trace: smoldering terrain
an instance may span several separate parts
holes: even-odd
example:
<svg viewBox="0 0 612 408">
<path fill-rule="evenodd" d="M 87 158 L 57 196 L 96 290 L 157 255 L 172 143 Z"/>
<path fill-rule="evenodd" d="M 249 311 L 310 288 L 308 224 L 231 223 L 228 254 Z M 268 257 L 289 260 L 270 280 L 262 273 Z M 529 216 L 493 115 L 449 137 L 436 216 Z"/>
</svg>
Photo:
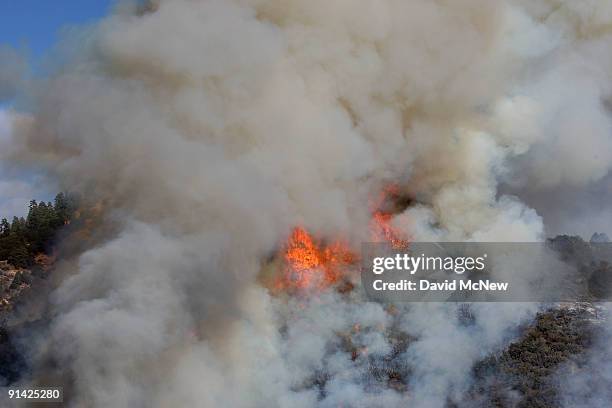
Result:
<svg viewBox="0 0 612 408">
<path fill-rule="evenodd" d="M 113 13 L 96 24 L 71 31 L 56 48 L 44 77 L 31 75 L 17 52 L 0 52 L 0 96 L 16 101 L 8 114 L 10 126 L 0 139 L 2 166 L 39 172 L 63 189 L 82 195 L 81 219 L 61 241 L 50 276 L 10 318 L 16 332 L 4 344 L 24 359 L 9 379 L 12 387 L 61 382 L 69 407 L 349 407 L 555 406 L 608 406 L 612 368 L 605 305 L 581 304 L 558 307 L 528 303 L 458 305 L 450 303 L 384 305 L 365 300 L 349 259 L 363 241 L 409 241 L 540 242 L 552 235 L 612 232 L 607 202 L 612 161 L 612 3 L 604 1 L 520 0 L 409 1 L 189 0 L 119 2 Z M 300 283 L 311 269 L 324 277 L 314 285 L 277 284 L 288 263 L 297 266 Z M 545 358 L 547 372 L 534 377 L 533 345 L 545 342 L 561 354 Z M 554 391 L 541 398 L 528 394 L 543 377 Z M 285 253 L 292 248 L 306 251 L 306 264 Z M 387 190 L 391 204 L 376 199 Z"/>
</svg>

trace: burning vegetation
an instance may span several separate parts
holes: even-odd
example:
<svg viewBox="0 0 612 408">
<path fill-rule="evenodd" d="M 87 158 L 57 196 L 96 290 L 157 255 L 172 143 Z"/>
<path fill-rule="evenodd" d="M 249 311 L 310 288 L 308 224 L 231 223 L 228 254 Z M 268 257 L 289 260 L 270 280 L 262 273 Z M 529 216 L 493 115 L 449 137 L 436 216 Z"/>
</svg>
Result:
<svg viewBox="0 0 612 408">
<path fill-rule="evenodd" d="M 357 253 L 345 239 L 337 238 L 329 242 L 315 237 L 301 225 L 293 229 L 287 241 L 283 246 L 282 253 L 276 256 L 284 261 L 280 272 L 273 286 L 274 291 L 290 291 L 314 289 L 320 290 L 346 281 L 346 274 L 359 260 Z M 408 247 L 409 240 L 405 232 L 393 226 L 393 217 L 407 207 L 408 201 L 402 196 L 398 185 L 393 184 L 385 187 L 372 204 L 372 216 L 369 227 L 372 241 L 389 243 L 394 249 L 403 249 Z"/>
<path fill-rule="evenodd" d="M 355 263 L 358 259 L 357 255 L 350 249 L 346 243 L 340 240 L 327 244 L 318 241 L 302 227 L 295 227 L 292 232 L 287 243 L 283 256 L 285 263 L 285 268 L 275 286 L 278 289 L 290 290 L 295 289 L 301 290 L 313 288 L 320 289 L 334 285 L 340 281 L 346 268 Z"/>
<path fill-rule="evenodd" d="M 539 242 L 551 231 L 581 233 L 611 225 L 605 204 L 612 190 L 612 121 L 609 102 L 612 91 L 612 21 L 609 2 L 534 1 L 245 1 L 125 0 L 108 16 L 84 30 L 70 31 L 51 57 L 53 68 L 35 76 L 15 57 L 0 66 L 0 82 L 8 82 L 8 132 L 0 125 L 0 161 L 17 174 L 39 173 L 54 184 L 74 188 L 99 206 L 76 211 L 72 220 L 54 216 L 56 204 L 32 205 L 30 218 L 0 225 L 1 286 L 10 294 L 10 324 L 0 328 L 0 382 L 26 387 L 53 381 L 64 385 L 66 406 L 137 407 L 199 406 L 329 408 L 519 406 L 559 406 L 560 397 L 543 386 L 561 366 L 594 371 L 599 366 L 572 358 L 592 348 L 587 320 L 598 326 L 601 319 L 588 313 L 554 313 L 537 304 L 400 303 L 389 306 L 368 299 L 358 280 L 359 241 L 382 242 L 401 250 L 419 241 Z M 612 267 L 584 255 L 582 288 L 612 283 Z M 32 331 L 20 318 L 25 315 L 36 326 Z M 611 358 L 600 371 L 612 372 Z M 35 277 L 38 267 L 49 284 Z M 612 375 L 600 380 L 610 389 Z M 511 259 L 502 269 L 516 270 Z M 556 270 L 543 267 L 543 278 Z M 28 366 L 15 365 L 22 355 Z"/>
<path fill-rule="evenodd" d="M 553 376 L 557 368 L 564 364 L 571 364 L 571 369 L 579 369 L 586 364 L 584 354 L 590 346 L 593 333 L 601 318 L 586 304 L 558 310 L 552 309 L 538 314 L 534 322 L 526 324 L 519 337 L 506 348 L 479 360 L 473 368 L 474 384 L 463 396 L 462 405 L 471 406 L 480 404 L 497 406 L 546 407 L 556 406 L 559 400 Z M 384 390 L 391 390 L 398 395 L 408 395 L 414 391 L 411 379 L 414 368 L 406 359 L 411 345 L 420 342 L 419 337 L 409 333 L 402 324 L 402 316 L 395 305 L 378 310 L 385 316 L 378 323 L 358 322 L 348 326 L 334 329 L 334 335 L 325 346 L 329 353 L 344 355 L 372 396 Z M 326 240 L 316 237 L 303 227 L 295 227 L 271 264 L 276 273 L 273 284 L 268 286 L 272 293 L 285 294 L 290 303 L 295 294 L 306 293 L 334 294 L 351 292 L 354 286 L 350 274 L 359 260 L 357 253 L 345 239 Z M 36 255 L 30 268 L 17 268 L 4 261 L 0 263 L 0 272 L 4 278 L 3 291 L 5 298 L 0 308 L 5 315 L 13 310 L 12 303 L 28 298 L 21 293 L 37 285 L 37 271 L 49 272 L 53 271 L 53 258 L 41 252 Z M 386 189 L 372 211 L 371 234 L 373 240 L 387 243 L 395 248 L 406 248 L 409 244 L 408 236 L 393 226 L 393 217 L 404 208 L 399 188 L 391 187 Z M 0 376 L 9 384 L 20 379 L 22 371 L 26 370 L 24 358 L 15 346 L 12 333 L 24 328 L 0 326 L 0 361 L 6 362 L 4 371 L 0 370 Z M 76 209 L 64 223 L 68 235 L 80 241 L 90 234 L 93 223 L 100 215 L 100 204 L 89 208 Z M 295 391 L 315 390 L 321 399 L 328 395 L 328 389 L 338 376 L 348 376 L 348 372 L 335 372 L 336 368 L 326 363 L 296 387 Z M 580 259 L 589 266 L 593 255 L 592 245 L 578 238 L 563 236 L 550 241 L 562 256 L 572 255 L 569 259 Z M 287 326 L 304 319 L 299 313 L 325 306 L 325 300 L 319 301 L 316 296 L 284 318 Z M 474 317 L 468 304 L 458 307 L 457 320 L 467 326 L 473 323 Z M 379 337 L 387 346 L 379 348 L 371 339 Z M 281 335 L 292 341 L 285 331 L 281 329 Z M 311 331 L 318 332 L 321 328 L 313 325 Z M 347 298 L 347 304 L 358 305 Z M 331 287 L 336 291 L 324 291 Z"/>
<path fill-rule="evenodd" d="M 401 195 L 400 187 L 396 184 L 390 184 L 383 189 L 374 202 L 372 208 L 371 233 L 373 242 L 387 242 L 395 249 L 403 249 L 407 248 L 409 244 L 409 240 L 405 232 L 398 230 L 393 224 L 393 219 L 394 215 L 404 210 L 410 204 L 410 200 Z"/>
</svg>

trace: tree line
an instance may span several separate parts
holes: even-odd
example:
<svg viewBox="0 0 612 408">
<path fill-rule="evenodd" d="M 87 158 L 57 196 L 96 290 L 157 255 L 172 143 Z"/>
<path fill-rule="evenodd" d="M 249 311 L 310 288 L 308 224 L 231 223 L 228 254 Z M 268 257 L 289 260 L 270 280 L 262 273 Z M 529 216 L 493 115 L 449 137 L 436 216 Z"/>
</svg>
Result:
<svg viewBox="0 0 612 408">
<path fill-rule="evenodd" d="M 68 193 L 58 193 L 53 202 L 38 202 L 34 200 L 30 201 L 27 217 L 14 217 L 10 223 L 5 217 L 0 222 L 0 260 L 5 260 L 14 266 L 26 268 L 32 265 L 37 254 L 43 253 L 48 254 L 52 248 L 53 242 L 60 228 L 69 223 L 77 207 L 77 197 Z"/>
</svg>

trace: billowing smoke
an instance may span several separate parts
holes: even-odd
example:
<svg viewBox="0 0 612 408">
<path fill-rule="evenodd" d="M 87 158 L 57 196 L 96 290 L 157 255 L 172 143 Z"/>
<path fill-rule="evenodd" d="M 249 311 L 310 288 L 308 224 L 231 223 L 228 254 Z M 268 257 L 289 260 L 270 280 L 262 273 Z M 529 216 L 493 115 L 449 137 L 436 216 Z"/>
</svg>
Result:
<svg viewBox="0 0 612 408">
<path fill-rule="evenodd" d="M 46 80 L 24 85 L 31 112 L 20 118 L 9 141 L 2 144 L 2 160 L 43 168 L 65 187 L 104 207 L 102 216 L 113 227 L 74 261 L 58 264 L 63 281 L 50 296 L 50 335 L 38 341 L 40 361 L 54 360 L 53 369 L 40 362 L 40 372 L 61 377 L 70 384 L 71 406 L 116 407 L 220 406 L 247 407 L 407 406 L 440 407 L 460 399 L 470 385 L 472 364 L 500 347 L 538 307 L 527 304 L 474 306 L 472 325 L 463 324 L 453 304 L 399 305 L 392 309 L 364 301 L 358 291 L 346 294 L 329 291 L 310 298 L 275 298 L 257 279 L 263 264 L 283 243 L 296 224 L 321 237 L 347 236 L 353 246 L 368 240 L 371 196 L 393 182 L 413 201 L 392 223 L 416 241 L 539 241 L 560 226 L 540 217 L 572 210 L 561 201 L 541 198 L 568 188 L 577 191 L 603 184 L 612 165 L 612 123 L 609 115 L 612 67 L 612 3 L 601 1 L 444 1 L 158 0 L 142 6 L 121 5 L 115 13 L 73 39 L 58 68 Z M 376 380 L 375 369 L 361 354 L 387 356 L 397 348 L 396 370 L 410 373 L 409 392 Z M 382 333 L 404 332 L 413 339 L 405 348 L 395 347 L 404 340 Z M 348 354 L 341 334 L 353 332 L 354 352 Z"/>
<path fill-rule="evenodd" d="M 612 327 L 609 320 L 602 327 L 602 335 L 596 339 L 594 344 L 589 352 L 585 353 L 585 364 L 581 367 L 576 364 L 569 364 L 561 369 L 558 374 L 561 392 L 562 407 L 594 408 L 607 406 L 612 398 L 612 390 L 609 386 L 612 382 L 612 367 L 610 363 L 612 356 L 612 349 L 609 339 Z M 609 303 L 606 303 L 602 311 L 610 313 Z"/>
</svg>

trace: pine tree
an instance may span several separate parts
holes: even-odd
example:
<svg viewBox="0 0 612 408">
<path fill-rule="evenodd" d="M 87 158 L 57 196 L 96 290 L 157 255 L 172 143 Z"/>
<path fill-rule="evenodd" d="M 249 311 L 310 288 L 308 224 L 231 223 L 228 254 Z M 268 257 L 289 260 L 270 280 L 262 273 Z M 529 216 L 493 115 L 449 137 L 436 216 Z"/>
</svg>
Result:
<svg viewBox="0 0 612 408">
<path fill-rule="evenodd" d="M 78 207 L 77 203 L 78 199 L 75 195 L 67 193 L 60 193 L 56 195 L 54 202 L 54 208 L 56 216 L 60 225 L 64 225 L 72 218 L 74 213 Z"/>
<path fill-rule="evenodd" d="M 65 193 L 59 193 L 55 198 L 54 203 L 41 201 L 39 204 L 36 200 L 30 201 L 28 213 L 26 219 L 14 217 L 10 224 L 5 218 L 0 221 L 0 260 L 7 260 L 12 264 L 19 267 L 27 267 L 31 265 L 36 254 L 48 251 L 51 247 L 59 229 L 69 222 L 77 208 L 77 196 Z"/>
<path fill-rule="evenodd" d="M 9 235 L 10 231 L 10 225 L 7 219 L 5 218 L 3 218 L 0 222 L 0 237 L 5 237 Z"/>
<path fill-rule="evenodd" d="M 8 262 L 18 267 L 27 267 L 30 263 L 30 258 L 27 240 L 26 237 L 26 219 L 14 217 L 10 227 L 8 235 L 2 238 L 0 251 L 2 256 L 0 258 L 8 260 Z"/>
</svg>

